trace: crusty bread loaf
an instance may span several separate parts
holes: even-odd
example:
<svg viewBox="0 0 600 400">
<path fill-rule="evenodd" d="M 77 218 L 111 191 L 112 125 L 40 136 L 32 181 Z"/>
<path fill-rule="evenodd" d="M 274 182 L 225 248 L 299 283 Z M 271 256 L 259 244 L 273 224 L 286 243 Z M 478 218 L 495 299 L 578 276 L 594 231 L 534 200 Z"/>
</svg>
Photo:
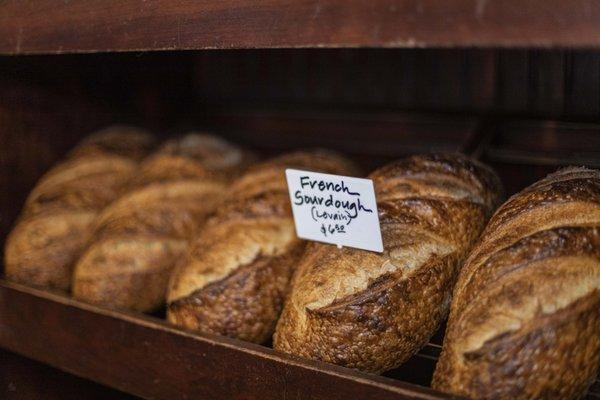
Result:
<svg viewBox="0 0 600 400">
<path fill-rule="evenodd" d="M 337 174 L 353 174 L 356 169 L 346 161 L 333 153 L 319 151 L 288 154 L 256 166 L 236 182 L 231 189 L 228 202 L 222 206 L 200 234 L 186 257 L 173 275 L 168 296 L 168 319 L 175 324 L 199 331 L 224 335 L 254 342 L 263 342 L 271 336 L 280 312 L 294 266 L 304 247 L 304 242 L 296 237 L 285 176 L 285 168 L 293 168 Z"/>
<path fill-rule="evenodd" d="M 310 246 L 297 269 L 292 288 L 274 336 L 274 349 L 362 370 L 377 373 L 397 367 L 421 348 L 438 328 L 448 311 L 451 293 L 461 261 L 483 228 L 499 197 L 500 182 L 491 170 L 479 163 L 464 156 L 454 154 L 415 156 L 392 163 L 372 173 L 377 200 L 384 251 L 379 253 L 350 248 L 339 249 L 332 245 L 314 243 Z"/>
<path fill-rule="evenodd" d="M 471 253 L 460 275 L 455 290 L 442 354 L 435 371 L 433 386 L 440 390 L 474 398 L 497 399 L 567 399 L 582 397 L 597 373 L 600 360 L 600 172 L 583 168 L 566 168 L 549 176 L 510 198 L 492 217 L 478 244 Z"/>
<path fill-rule="evenodd" d="M 169 276 L 176 261 L 186 251 L 189 241 L 223 199 L 227 183 L 247 166 L 251 158 L 249 154 L 214 136 L 195 134 L 189 134 L 181 138 L 168 141 L 142 163 L 136 176 L 130 184 L 128 190 L 101 213 L 96 223 L 93 236 L 75 268 L 73 284 L 73 296 L 78 299 L 115 308 L 139 311 L 151 311 L 163 305 Z"/>
<path fill-rule="evenodd" d="M 7 238 L 5 249 L 5 273 L 9 279 L 27 284 L 67 291 L 71 284 L 73 264 L 90 235 L 93 222 L 100 211 L 115 198 L 136 169 L 137 162 L 149 151 L 154 141 L 149 134 L 136 128 L 113 126 L 98 132 L 85 139 L 71 151 L 65 160 L 54 167 L 40 179 L 28 197 L 23 210 L 14 228 Z"/>
</svg>

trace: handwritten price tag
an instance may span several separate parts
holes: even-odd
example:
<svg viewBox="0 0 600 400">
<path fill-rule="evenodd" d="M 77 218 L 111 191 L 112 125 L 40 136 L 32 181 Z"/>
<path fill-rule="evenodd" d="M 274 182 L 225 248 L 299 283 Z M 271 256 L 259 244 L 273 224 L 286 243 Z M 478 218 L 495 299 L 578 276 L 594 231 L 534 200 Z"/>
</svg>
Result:
<svg viewBox="0 0 600 400">
<path fill-rule="evenodd" d="M 291 169 L 286 169 L 286 175 L 297 235 L 300 238 L 356 248 L 378 252 L 382 252 L 383 248 L 375 195 L 372 180 Z"/>
</svg>

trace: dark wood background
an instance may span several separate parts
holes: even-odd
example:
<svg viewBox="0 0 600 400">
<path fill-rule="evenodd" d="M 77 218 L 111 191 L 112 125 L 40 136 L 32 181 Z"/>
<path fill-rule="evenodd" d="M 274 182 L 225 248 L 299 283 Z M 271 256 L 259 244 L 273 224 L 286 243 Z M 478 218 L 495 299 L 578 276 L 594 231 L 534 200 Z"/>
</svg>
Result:
<svg viewBox="0 0 600 400">
<path fill-rule="evenodd" d="M 281 50 L 277 51 L 205 52 L 195 59 L 195 80 L 200 98 L 206 102 L 221 101 L 257 102 L 265 101 L 336 106 L 380 107 L 474 113 L 487 113 L 559 118 L 598 118 L 600 111 L 600 51 L 524 50 L 446 50 L 438 49 L 416 50 L 363 49 L 359 50 Z"/>
<path fill-rule="evenodd" d="M 85 97 L 150 124 L 168 126 L 184 117 L 193 116 L 203 106 L 217 105 L 338 108 L 343 107 L 455 112 L 584 120 L 596 120 L 600 115 L 600 50 L 491 50 L 469 49 L 276 49 L 223 51 L 0 57 L 0 77 L 39 85 L 54 92 Z"/>
<path fill-rule="evenodd" d="M 376 158 L 379 150 L 389 157 L 406 153 L 438 148 L 445 143 L 465 144 L 480 128 L 470 119 L 497 120 L 512 117 L 596 122 L 600 116 L 600 50 L 366 49 L 277 49 L 191 52 L 98 54 L 42 56 L 0 56 L 0 166 L 4 171 L 0 176 L 2 188 L 0 229 L 6 232 L 30 188 L 43 172 L 59 158 L 84 134 L 107 123 L 116 121 L 138 124 L 164 134 L 192 127 L 213 126 L 218 130 L 227 127 L 229 119 L 213 117 L 224 110 L 264 110 L 294 114 L 293 118 L 238 120 L 234 137 L 268 150 L 287 149 L 296 145 L 325 145 L 352 152 L 356 150 L 336 137 L 352 136 L 357 144 L 365 135 L 388 134 L 358 149 Z M 395 114 L 414 111 L 440 114 L 464 120 L 456 125 L 440 122 L 420 131 L 413 125 L 394 130 L 388 122 L 375 122 L 367 128 L 355 118 L 365 113 Z M 513 163 L 505 168 L 515 180 L 508 189 L 516 190 L 554 167 L 521 168 Z M 574 139 L 576 153 L 579 142 L 588 150 L 598 146 L 596 131 L 592 130 L 583 142 Z M 338 115 L 326 123 L 311 116 L 315 112 Z M 541 142 L 548 131 L 537 132 L 534 141 Z M 521 129 L 517 138 L 529 136 L 527 129 Z M 494 153 L 501 158 L 508 154 L 501 149 Z M 398 147 L 388 144 L 404 140 Z"/>
</svg>

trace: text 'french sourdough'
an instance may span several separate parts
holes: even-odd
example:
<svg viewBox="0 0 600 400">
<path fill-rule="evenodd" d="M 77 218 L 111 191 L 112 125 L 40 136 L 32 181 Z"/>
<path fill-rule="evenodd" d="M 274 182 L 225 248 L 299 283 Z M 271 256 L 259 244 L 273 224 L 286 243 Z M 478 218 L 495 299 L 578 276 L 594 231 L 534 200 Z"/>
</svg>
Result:
<svg viewBox="0 0 600 400">
<path fill-rule="evenodd" d="M 397 367 L 424 345 L 447 315 L 452 290 L 461 262 L 488 220 L 501 193 L 499 180 L 489 168 L 464 156 L 451 154 L 415 156 L 395 162 L 375 171 L 369 176 L 374 182 L 384 247 L 383 254 L 350 248 L 337 249 L 334 245 L 311 243 L 298 268 L 274 337 L 274 348 L 292 354 L 377 373 Z"/>
</svg>

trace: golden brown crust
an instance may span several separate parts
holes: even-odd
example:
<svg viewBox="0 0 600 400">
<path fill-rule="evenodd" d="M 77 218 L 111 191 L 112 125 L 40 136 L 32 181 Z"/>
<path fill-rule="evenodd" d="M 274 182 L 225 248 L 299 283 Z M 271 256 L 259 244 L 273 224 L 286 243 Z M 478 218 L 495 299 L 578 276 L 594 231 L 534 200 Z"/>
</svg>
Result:
<svg viewBox="0 0 600 400">
<path fill-rule="evenodd" d="M 135 177 L 128 186 L 128 191 L 115 201 L 100 214 L 96 222 L 93 237 L 76 266 L 73 284 L 73 294 L 75 298 L 115 308 L 149 312 L 164 304 L 167 284 L 173 265 L 184 254 L 189 242 L 222 200 L 225 192 L 225 183 L 246 166 L 251 157 L 243 151 L 215 137 L 193 133 L 167 142 L 142 162 Z"/>
<path fill-rule="evenodd" d="M 495 213 L 461 272 L 455 290 L 443 350 L 434 375 L 433 386 L 444 391 L 475 398 L 514 399 L 581 398 L 596 375 L 600 361 L 600 239 L 600 172 L 582 168 L 566 168 L 545 178 L 512 197 Z"/>
<path fill-rule="evenodd" d="M 208 134 L 192 132 L 177 140 L 170 140 L 163 144 L 160 149 L 145 160 L 130 186 L 140 187 L 153 183 L 164 181 L 170 182 L 174 180 L 197 179 L 203 179 L 228 183 L 245 171 L 255 160 L 254 154 L 237 147 L 217 137 Z"/>
<path fill-rule="evenodd" d="M 232 185 L 227 199 L 194 242 L 185 260 L 176 269 L 172 277 L 168 295 L 168 319 L 175 324 L 199 331 L 219 334 L 255 342 L 263 342 L 271 336 L 285 296 L 293 269 L 305 244 L 296 237 L 285 178 L 285 168 L 296 168 L 345 175 L 354 173 L 355 169 L 351 164 L 334 154 L 321 151 L 288 154 L 257 165 Z"/>
<path fill-rule="evenodd" d="M 279 256 L 269 257 L 259 257 L 248 264 L 239 267 L 223 279 L 213 282 L 185 297 L 171 303 L 169 307 L 170 320 L 177 325 L 193 330 L 222 335 L 259 343 L 267 341 L 272 335 L 286 294 L 293 269 L 304 248 L 302 242 L 294 241 L 292 246 Z"/>
<path fill-rule="evenodd" d="M 376 182 L 379 197 L 378 201 L 385 199 L 389 196 L 393 198 L 404 197 L 450 197 L 458 199 L 464 198 L 476 203 L 483 204 L 490 214 L 494 211 L 501 194 L 501 189 L 499 180 L 495 173 L 487 166 L 473 159 L 457 154 L 445 154 L 441 153 L 424 156 L 409 157 L 387 165 L 375 171 L 370 177 Z"/>
<path fill-rule="evenodd" d="M 150 150 L 154 142 L 152 136 L 140 129 L 118 126 L 114 126 L 96 133 L 85 139 L 71 152 L 66 160 L 52 168 L 38 182 L 30 194 L 15 227 L 7 238 L 5 250 L 5 271 L 9 279 L 32 285 L 66 290 L 70 287 L 73 264 L 90 236 L 93 222 L 100 211 L 119 194 L 134 172 L 139 158 Z"/>
<path fill-rule="evenodd" d="M 348 248 L 341 249 L 325 244 L 313 244 L 306 253 L 296 272 L 293 289 L 287 300 L 274 337 L 274 347 L 279 350 L 370 372 L 381 372 L 398 366 L 423 346 L 446 316 L 459 264 L 477 237 L 500 194 L 500 184 L 493 172 L 482 165 L 461 155 L 429 155 L 411 157 L 388 165 L 370 174 L 375 186 L 384 247 L 383 254 Z"/>
</svg>

